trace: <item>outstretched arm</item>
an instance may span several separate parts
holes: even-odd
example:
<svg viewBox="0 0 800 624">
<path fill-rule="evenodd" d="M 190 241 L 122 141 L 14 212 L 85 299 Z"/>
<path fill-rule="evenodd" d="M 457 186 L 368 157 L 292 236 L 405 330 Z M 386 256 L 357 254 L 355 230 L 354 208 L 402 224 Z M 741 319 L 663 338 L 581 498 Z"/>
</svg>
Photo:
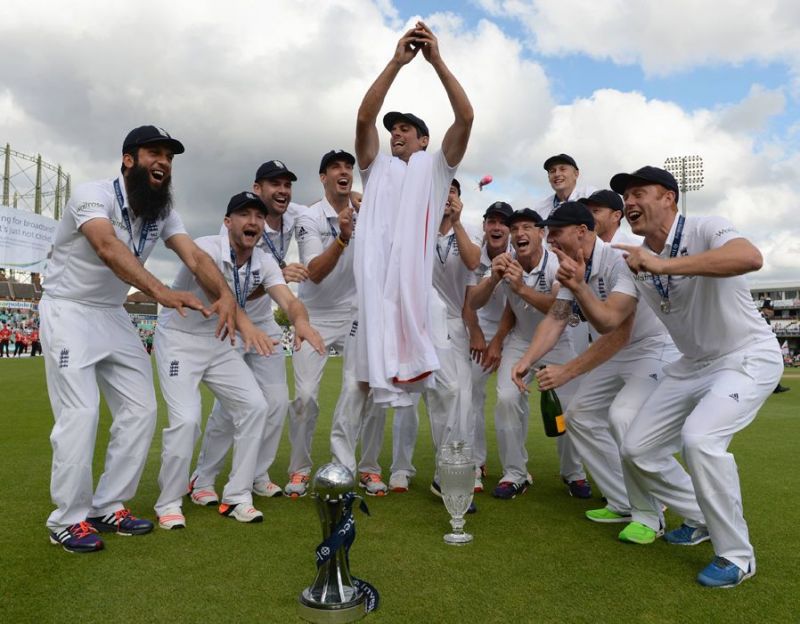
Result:
<svg viewBox="0 0 800 624">
<path fill-rule="evenodd" d="M 550 364 L 536 373 L 539 389 L 544 390 L 555 389 L 567 383 L 576 377 L 593 369 L 610 359 L 624 347 L 628 344 L 632 330 L 635 312 L 612 332 L 603 335 L 593 342 L 587 350 L 563 365 Z"/>
<path fill-rule="evenodd" d="M 532 340 L 526 352 L 514 366 L 512 370 L 512 380 L 521 392 L 527 392 L 527 387 L 525 381 L 531 366 L 540 359 L 554 347 L 566 326 L 568 317 L 571 312 L 571 302 L 557 299 L 551 307 L 546 317 L 541 321 L 537 327 Z"/>
<path fill-rule="evenodd" d="M 393 57 L 368 90 L 362 101 L 357 114 L 355 147 L 357 162 L 360 169 L 367 169 L 373 162 L 379 151 L 379 138 L 376 122 L 378 114 L 382 106 L 387 93 L 401 68 L 415 57 L 421 48 L 416 45 L 418 38 L 418 28 L 416 27 L 406 32 L 399 40 Z"/>
<path fill-rule="evenodd" d="M 416 39 L 423 44 L 422 49 L 424 58 L 433 66 L 449 98 L 455 117 L 455 121 L 445 133 L 442 144 L 442 151 L 449 166 L 454 167 L 460 163 L 466 150 L 474 117 L 474 111 L 464 89 L 446 65 L 441 57 L 438 44 L 438 40 L 428 26 L 422 22 L 418 22 L 415 32 Z"/>
</svg>

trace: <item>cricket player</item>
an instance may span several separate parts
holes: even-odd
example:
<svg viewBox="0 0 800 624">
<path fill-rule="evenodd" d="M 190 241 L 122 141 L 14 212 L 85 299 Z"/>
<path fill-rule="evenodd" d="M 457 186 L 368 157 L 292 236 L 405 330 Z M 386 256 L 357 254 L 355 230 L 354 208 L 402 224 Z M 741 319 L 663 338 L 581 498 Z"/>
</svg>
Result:
<svg viewBox="0 0 800 624">
<path fill-rule="evenodd" d="M 660 500 L 695 499 L 705 523 L 687 520 L 664 536 L 672 544 L 693 545 L 710 538 L 716 556 L 696 577 L 702 586 L 732 587 L 755 574 L 756 562 L 744 517 L 736 463 L 728 448 L 734 434 L 748 425 L 773 390 L 783 371 L 782 356 L 772 333 L 756 309 L 743 275 L 762 267 L 762 254 L 728 221 L 720 217 L 685 217 L 678 213 L 679 188 L 673 176 L 663 169 L 647 166 L 632 173 L 616 174 L 609 186 L 624 197 L 626 217 L 634 234 L 645 236 L 642 246 L 618 245 L 624 252 L 629 272 L 620 274 L 620 292 L 602 302 L 581 282 L 579 276 L 584 270 L 582 259 L 563 261 L 558 276 L 563 285 L 571 289 L 589 321 L 601 331 L 610 331 L 624 321 L 641 299 L 651 308 L 667 328 L 682 356 L 664 369 L 664 377 L 645 402 L 625 434 L 621 450 L 634 523 L 630 535 L 649 542 L 664 531 Z M 680 450 L 692 479 L 678 483 L 666 479 L 663 470 Z"/>
<path fill-rule="evenodd" d="M 356 292 L 353 268 L 353 241 L 356 213 L 351 194 L 355 157 L 344 150 L 331 150 L 321 157 L 319 173 L 325 197 L 309 207 L 297 221 L 296 232 L 301 262 L 308 267 L 309 278 L 300 285 L 298 296 L 308 309 L 311 322 L 321 332 L 326 348 L 321 354 L 305 343 L 294 355 L 295 395 L 290 412 L 290 432 L 291 452 L 289 466 L 290 480 L 286 487 L 286 494 L 296 498 L 306 495 L 312 466 L 311 445 L 319 410 L 318 397 L 321 379 L 331 346 L 344 353 L 343 374 L 349 374 L 354 365 L 345 347 L 346 338 L 356 323 Z M 385 419 L 384 410 L 368 400 L 364 405 L 365 414 L 362 431 L 362 455 L 357 469 L 359 483 L 369 495 L 383 496 L 388 488 L 381 478 L 378 457 L 381 449 Z M 345 405 L 351 402 L 346 393 L 354 393 L 354 400 L 359 410 L 363 399 L 361 389 L 344 383 L 339 400 Z"/>
<path fill-rule="evenodd" d="M 437 228 L 441 220 L 450 186 L 467 146 L 473 119 L 473 111 L 466 94 L 441 57 L 437 38 L 424 23 L 419 22 L 398 41 L 393 57 L 368 90 L 359 108 L 356 126 L 356 158 L 365 185 L 354 258 L 358 306 L 358 327 L 344 348 L 356 350 L 356 375 L 345 375 L 343 382 L 362 386 L 365 397 L 367 383 L 373 388 L 375 402 L 412 405 L 407 390 L 429 382 L 430 374 L 438 367 L 432 337 L 435 332 L 429 303 L 433 297 L 432 276 Z M 443 138 L 441 150 L 428 155 L 429 131 L 424 121 L 410 113 L 391 112 L 384 116 L 383 125 L 390 133 L 391 156 L 381 155 L 376 119 L 387 93 L 402 67 L 412 61 L 420 51 L 436 72 L 451 102 L 455 119 Z M 333 457 L 355 469 L 354 449 L 362 411 L 337 409 L 332 430 Z M 445 320 L 441 314 L 439 332 L 443 330 Z M 412 326 L 421 330 L 403 332 Z M 397 218 L 402 207 L 403 219 Z"/>
<path fill-rule="evenodd" d="M 678 354 L 665 328 L 647 307 L 641 304 L 633 315 L 615 332 L 602 336 L 593 328 L 593 346 L 579 357 L 561 365 L 551 365 L 536 374 L 542 389 L 556 388 L 587 372 L 566 411 L 567 429 L 580 455 L 607 500 L 607 507 L 586 511 L 586 518 L 600 523 L 631 522 L 631 512 L 619 450 L 625 432 L 661 379 L 664 365 L 676 359 Z M 600 299 L 616 296 L 620 273 L 626 270 L 619 252 L 596 236 L 592 213 L 583 203 L 567 202 L 554 211 L 541 225 L 548 228 L 548 238 L 552 252 L 560 256 L 579 257 L 586 261 L 584 281 Z M 567 288 L 561 290 L 547 317 L 541 324 L 525 354 L 514 368 L 515 379 L 521 389 L 525 387 L 521 377 L 570 323 L 575 323 L 582 312 Z M 698 522 L 703 521 L 692 502 L 671 499 L 663 501 Z M 667 479 L 679 482 L 687 477 L 675 461 L 665 468 Z"/>
<path fill-rule="evenodd" d="M 499 364 L 502 346 L 502 342 L 492 342 L 505 308 L 506 299 L 503 288 L 494 289 L 486 303 L 476 311 L 470 301 L 476 284 L 467 287 L 466 301 L 462 315 L 469 337 L 469 346 L 471 361 L 472 407 L 475 424 L 475 437 L 473 452 L 476 463 L 480 468 L 480 473 L 476 476 L 475 493 L 483 491 L 483 478 L 487 473 L 486 463 L 487 458 L 485 428 L 485 415 L 486 383 Z M 513 212 L 512 207 L 505 202 L 498 201 L 489 206 L 483 216 L 483 237 L 479 265 L 475 271 L 476 283 L 490 274 L 493 259 L 501 254 L 512 252 L 506 220 Z"/>
<path fill-rule="evenodd" d="M 141 126 L 130 131 L 123 142 L 121 175 L 114 179 L 87 183 L 76 187 L 57 229 L 52 255 L 45 273 L 44 295 L 39 305 L 40 325 L 48 390 L 55 421 L 50 438 L 53 449 L 51 495 L 56 507 L 47 521 L 51 542 L 70 552 L 94 552 L 104 548 L 97 531 L 134 535 L 151 532 L 154 523 L 134 517 L 123 504 L 135 494 L 144 467 L 156 420 L 156 405 L 150 361 L 122 304 L 132 285 L 182 316 L 188 307 L 204 318 L 217 312 L 219 320 L 209 320 L 211 342 L 218 344 L 223 331 L 235 337 L 236 301 L 212 259 L 191 240 L 172 206 L 171 177 L 173 156 L 185 152 L 182 143 L 156 126 Z M 194 293 L 166 287 L 143 266 L 159 238 L 181 258 L 185 269 L 207 288 L 213 305 L 206 306 Z M 93 491 L 92 465 L 101 390 L 110 408 L 113 420 L 103 473 Z"/>
<path fill-rule="evenodd" d="M 201 411 L 200 382 L 205 383 L 222 405 L 225 414 L 229 415 L 233 437 L 232 469 L 222 495 L 219 513 L 245 523 L 262 522 L 263 514 L 252 505 L 252 489 L 268 406 L 267 401 L 250 368 L 237 350 L 228 344 L 215 342 L 209 320 L 194 312 L 182 317 L 167 311 L 160 315 L 155 337 L 155 351 L 161 389 L 169 410 L 169 427 L 163 431 L 162 463 L 159 475 L 160 495 L 155 506 L 160 526 L 165 529 L 185 528 L 186 524 L 180 501 L 187 490 L 192 451 L 200 433 Z M 256 246 L 263 233 L 267 207 L 255 193 L 245 192 L 233 196 L 228 203 L 224 221 L 229 236 L 216 235 L 197 239 L 197 244 L 209 254 L 233 288 L 238 303 L 237 316 L 238 326 L 247 350 L 253 344 L 260 355 L 270 354 L 277 342 L 255 327 L 244 311 L 249 299 L 267 295 L 285 310 L 295 327 L 296 341 L 308 339 L 322 349 L 321 340 L 309 324 L 305 309 L 287 287 L 280 268 L 271 255 Z M 205 297 L 204 289 L 183 268 L 176 278 L 175 284 L 190 290 L 202 301 Z"/>
<path fill-rule="evenodd" d="M 527 396 L 518 392 L 512 381 L 511 370 L 530 343 L 535 331 L 554 301 L 559 288 L 554 282 L 558 263 L 554 255 L 543 246 L 544 231 L 539 225 L 543 219 L 534 211 L 528 208 L 512 213 L 506 220 L 515 254 L 500 254 L 493 260 L 491 274 L 473 289 L 471 305 L 482 305 L 499 286 L 505 292 L 506 307 L 493 340 L 503 344 L 497 379 L 497 404 L 495 412 L 495 426 L 503 474 L 492 493 L 495 498 L 512 499 L 526 491 L 531 482 L 527 469 L 526 443 L 529 417 L 529 404 Z M 567 481 L 585 480 L 582 466 L 568 435 L 558 437 L 561 476 Z M 562 364 L 574 358 L 575 354 L 569 335 L 564 334 L 538 364 Z M 558 392 L 562 405 L 567 410 L 578 383 L 573 380 Z"/>
<path fill-rule="evenodd" d="M 303 263 L 287 262 L 287 254 L 294 235 L 296 220 L 305 207 L 292 202 L 292 185 L 298 178 L 281 160 L 269 160 L 260 165 L 256 171 L 252 192 L 260 198 L 267 208 L 263 231 L 257 245 L 277 263 L 286 282 L 304 282 L 309 275 Z M 273 497 L 282 495 L 282 488 L 271 480 L 269 470 L 275 459 L 282 434 L 289 404 L 285 356 L 279 348 L 268 356 L 245 355 L 245 359 L 253 372 L 269 405 L 252 489 L 254 494 L 265 497 Z M 216 399 L 205 429 L 201 449 L 190 484 L 192 502 L 205 506 L 217 504 L 219 500 L 214 484 L 233 442 L 232 416 L 225 413 L 221 403 Z M 258 297 L 248 305 L 248 316 L 256 326 L 274 340 L 281 340 L 283 329 L 275 321 L 270 297 Z M 228 236 L 228 228 L 223 224 L 220 235 Z"/>
</svg>

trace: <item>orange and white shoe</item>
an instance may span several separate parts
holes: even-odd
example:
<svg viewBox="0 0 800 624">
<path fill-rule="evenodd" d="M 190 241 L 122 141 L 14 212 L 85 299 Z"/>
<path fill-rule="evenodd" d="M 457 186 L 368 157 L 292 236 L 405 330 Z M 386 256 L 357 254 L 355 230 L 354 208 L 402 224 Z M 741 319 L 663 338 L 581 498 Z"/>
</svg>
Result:
<svg viewBox="0 0 800 624">
<path fill-rule="evenodd" d="M 222 503 L 219 507 L 219 512 L 221 515 L 233 518 L 242 523 L 258 523 L 263 522 L 263 513 L 253 507 L 252 504 L 246 503 L 231 505 Z"/>
<path fill-rule="evenodd" d="M 389 484 L 389 489 L 393 492 L 402 493 L 407 492 L 410 486 L 410 478 L 405 472 L 391 473 Z"/>
<path fill-rule="evenodd" d="M 359 483 L 360 487 L 364 488 L 367 494 L 371 496 L 385 496 L 388 490 L 387 486 L 382 480 L 380 474 L 376 473 L 360 473 L 360 479 Z"/>
<path fill-rule="evenodd" d="M 269 498 L 283 495 L 283 491 L 280 486 L 270 481 L 259 481 L 253 483 L 253 493 L 260 496 Z"/>
<path fill-rule="evenodd" d="M 311 477 L 307 474 L 296 472 L 291 474 L 289 483 L 286 486 L 284 491 L 286 495 L 294 499 L 305 496 L 308 490 L 308 485 Z"/>
<path fill-rule="evenodd" d="M 166 509 L 164 513 L 158 517 L 159 527 L 167 530 L 182 529 L 186 527 L 186 521 L 181 509 L 182 508 L 176 506 Z"/>
</svg>

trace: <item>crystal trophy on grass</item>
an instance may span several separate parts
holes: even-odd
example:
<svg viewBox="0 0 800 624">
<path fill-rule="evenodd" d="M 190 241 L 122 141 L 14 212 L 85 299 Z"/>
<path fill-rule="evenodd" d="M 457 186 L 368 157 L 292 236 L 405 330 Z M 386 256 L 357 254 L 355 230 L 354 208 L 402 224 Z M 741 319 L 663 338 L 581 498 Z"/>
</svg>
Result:
<svg viewBox="0 0 800 624">
<path fill-rule="evenodd" d="M 472 501 L 474 491 L 475 475 L 475 468 L 471 450 L 462 440 L 443 445 L 440 451 L 438 461 L 439 482 L 445 506 L 451 517 L 452 532 L 445 535 L 444 540 L 447 544 L 456 545 L 468 544 L 474 537 L 464 531 L 465 521 L 464 517 Z"/>
</svg>

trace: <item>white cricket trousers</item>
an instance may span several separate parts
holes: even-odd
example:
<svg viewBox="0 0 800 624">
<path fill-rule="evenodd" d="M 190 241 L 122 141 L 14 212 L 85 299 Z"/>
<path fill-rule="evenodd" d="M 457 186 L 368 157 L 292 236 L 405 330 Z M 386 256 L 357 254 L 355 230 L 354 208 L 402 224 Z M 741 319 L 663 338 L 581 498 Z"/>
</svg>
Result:
<svg viewBox="0 0 800 624">
<path fill-rule="evenodd" d="M 530 413 L 530 396 L 521 393 L 512 380 L 512 369 L 525 353 L 530 343 L 519 338 L 512 332 L 505 340 L 500 364 L 497 375 L 497 399 L 495 411 L 495 426 L 498 450 L 503 473 L 501 480 L 519 483 L 526 481 L 528 472 L 527 467 L 528 456 L 526 445 Z M 556 439 L 557 450 L 559 455 L 560 473 L 563 478 L 569 481 L 586 479 L 580 457 L 572 443 L 570 434 L 566 433 Z M 567 410 L 581 378 L 577 378 L 557 389 L 557 394 L 563 410 Z M 556 361 L 546 356 L 532 367 L 526 382 L 531 383 L 535 372 L 539 366 L 549 364 L 564 364 L 563 360 Z"/>
<path fill-rule="evenodd" d="M 422 393 L 430 421 L 432 439 L 437 458 L 442 445 L 457 441 L 473 442 L 475 433 L 475 414 L 471 407 L 471 374 L 467 333 L 462 319 L 448 316 L 447 323 L 448 334 L 446 346 L 436 346 L 436 352 L 441 368 L 434 373 L 434 387 Z M 411 462 L 417 438 L 418 418 L 415 399 L 413 407 L 395 410 L 393 422 L 393 454 L 392 473 L 403 472 L 412 477 L 415 471 Z"/>
<path fill-rule="evenodd" d="M 755 569 L 755 557 L 743 514 L 741 493 L 736 462 L 728 447 L 734 435 L 748 425 L 773 391 L 783 372 L 783 362 L 777 342 L 770 338 L 727 355 L 719 360 L 702 362 L 688 375 L 672 376 L 671 366 L 666 369 L 666 377 L 642 407 L 641 414 L 659 413 L 658 423 L 637 416 L 623 439 L 622 454 L 634 519 L 656 529 L 662 520 L 657 499 L 667 501 L 677 487 L 662 478 L 664 466 L 680 450 L 691 476 L 691 483 L 677 494 L 688 498 L 695 496 L 705 520 L 716 555 L 726 558 L 743 570 Z M 683 371 L 692 369 L 683 359 L 676 363 Z"/>
<path fill-rule="evenodd" d="M 191 334 L 159 326 L 156 330 L 154 345 L 161 390 L 168 407 L 169 425 L 163 432 L 161 469 L 159 475 L 160 494 L 155 507 L 157 515 L 161 515 L 168 507 L 179 506 L 188 489 L 190 467 L 193 451 L 200 434 L 201 416 L 200 382 L 205 383 L 233 419 L 234 430 L 232 467 L 228 482 L 224 488 L 221 502 L 227 504 L 252 503 L 252 487 L 268 406 L 253 374 L 241 355 L 227 340 L 221 341 L 213 336 Z"/>
<path fill-rule="evenodd" d="M 279 343 L 272 354 L 268 356 L 262 356 L 254 352 L 246 353 L 240 352 L 255 378 L 268 405 L 268 410 L 257 460 L 254 482 L 270 482 L 269 470 L 276 457 L 289 404 L 285 357 L 283 348 Z M 205 428 L 196 467 L 192 477 L 195 489 L 214 489 L 215 481 L 224 464 L 227 454 L 233 443 L 235 432 L 233 417 L 223 407 L 216 398 Z M 273 339 L 280 340 L 281 334 L 277 327 L 262 328 Z"/>
<path fill-rule="evenodd" d="M 608 508 L 622 515 L 628 515 L 631 509 L 625 484 L 624 471 L 620 456 L 620 448 L 624 436 L 633 420 L 638 417 L 657 425 L 661 415 L 656 412 L 642 413 L 642 406 L 655 390 L 663 376 L 662 370 L 664 366 L 678 357 L 679 353 L 671 344 L 664 346 L 664 340 L 648 341 L 639 348 L 632 346 L 626 347 L 625 362 L 613 358 L 586 374 L 570 404 L 565 416 L 568 432 L 583 462 L 606 499 Z M 667 482 L 686 486 L 690 478 L 675 459 L 665 464 L 662 478 Z M 680 498 L 670 498 L 661 502 L 690 517 L 693 522 L 703 524 L 693 499 L 686 502 Z M 637 360 L 628 349 L 635 349 L 642 354 Z"/>
<path fill-rule="evenodd" d="M 309 312 L 312 324 L 320 334 L 326 346 L 326 355 L 320 355 L 304 342 L 299 350 L 292 356 L 295 382 L 295 397 L 290 406 L 289 435 L 291 448 L 288 474 L 299 473 L 309 475 L 312 467 L 312 440 L 320 410 L 318 400 L 320 384 L 328 357 L 327 350 L 333 347 L 343 355 L 342 390 L 340 396 L 343 410 L 367 410 L 368 416 L 358 423 L 357 440 L 360 432 L 362 456 L 358 469 L 363 472 L 381 473 L 378 460 L 383 440 L 383 426 L 386 419 L 382 409 L 368 401 L 364 392 L 345 379 L 347 370 L 351 370 L 354 366 L 349 357 L 347 343 L 357 332 L 356 314 L 352 313 L 352 318 L 343 320 L 328 320 L 322 315 Z M 348 442 L 339 450 L 346 457 Z M 337 435 L 343 435 L 341 429 Z"/>
<path fill-rule="evenodd" d="M 354 320 L 350 322 L 344 345 L 343 358 L 342 383 L 340 394 L 335 407 L 332 419 L 330 446 L 332 461 L 346 466 L 358 480 L 358 472 L 380 474 L 379 455 L 382 447 L 385 421 L 385 407 L 375 405 L 367 383 L 358 381 L 356 377 L 354 357 L 358 327 L 358 322 Z M 361 438 L 361 462 L 356 463 L 356 444 Z"/>
<path fill-rule="evenodd" d="M 51 481 L 51 498 L 56 507 L 47 520 L 47 528 L 56 532 L 90 517 L 106 515 L 122 509 L 125 502 L 134 496 L 146 461 L 155 426 L 157 408 L 150 360 L 123 307 L 105 308 L 89 306 L 71 301 L 44 297 L 39 303 L 40 327 L 48 392 L 55 421 L 50 438 L 53 450 Z M 101 391 L 113 418 L 103 472 L 93 493 L 92 463 L 99 415 L 99 397 Z"/>
</svg>

